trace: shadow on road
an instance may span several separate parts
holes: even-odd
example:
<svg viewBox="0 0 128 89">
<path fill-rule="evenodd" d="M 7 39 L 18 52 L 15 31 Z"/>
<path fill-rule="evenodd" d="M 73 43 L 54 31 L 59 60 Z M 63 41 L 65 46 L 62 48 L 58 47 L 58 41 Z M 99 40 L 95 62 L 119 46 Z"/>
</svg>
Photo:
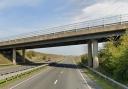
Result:
<svg viewBox="0 0 128 89">
<path fill-rule="evenodd" d="M 52 64 L 49 64 L 49 66 L 53 67 L 66 68 L 77 69 L 81 69 L 84 68 L 76 65 L 77 64 L 72 64 L 60 63 L 56 63 Z"/>
</svg>

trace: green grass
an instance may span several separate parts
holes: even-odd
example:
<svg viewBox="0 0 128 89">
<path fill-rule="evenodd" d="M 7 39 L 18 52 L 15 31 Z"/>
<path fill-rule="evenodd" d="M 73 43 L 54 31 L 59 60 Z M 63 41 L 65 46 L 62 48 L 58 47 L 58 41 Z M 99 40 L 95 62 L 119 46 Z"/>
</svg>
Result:
<svg viewBox="0 0 128 89">
<path fill-rule="evenodd" d="M 119 88 L 113 85 L 109 82 L 98 75 L 94 73 L 88 69 L 84 69 L 84 71 L 89 77 L 90 78 L 94 81 L 103 89 L 119 89 Z"/>
</svg>

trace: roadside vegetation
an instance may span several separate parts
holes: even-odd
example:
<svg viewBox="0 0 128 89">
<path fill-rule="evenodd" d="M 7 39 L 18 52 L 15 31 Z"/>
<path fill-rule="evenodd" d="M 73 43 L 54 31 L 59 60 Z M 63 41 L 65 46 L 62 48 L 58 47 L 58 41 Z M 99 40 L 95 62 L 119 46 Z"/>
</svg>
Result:
<svg viewBox="0 0 128 89">
<path fill-rule="evenodd" d="M 107 43 L 105 44 L 104 49 L 100 50 L 99 54 L 100 62 L 100 66 L 99 70 L 104 73 L 118 81 L 126 84 L 128 83 L 128 35 L 126 34 L 122 36 L 121 36 L 118 41 L 116 41 L 113 39 L 112 39 Z"/>
<path fill-rule="evenodd" d="M 100 89 L 119 89 L 119 88 L 113 85 L 109 82 L 96 74 L 88 69 L 85 69 L 84 71 L 87 76 L 89 76 L 89 78 L 93 80 L 94 81 L 96 81 L 94 82 L 102 88 Z"/>
<path fill-rule="evenodd" d="M 42 61 L 47 59 L 46 54 L 41 53 L 33 51 L 27 51 L 26 53 L 26 57 L 34 61 Z"/>
<path fill-rule="evenodd" d="M 58 60 L 64 57 L 65 56 L 53 54 L 48 54 L 34 51 L 31 50 L 26 52 L 26 57 L 32 61 L 43 61 L 54 60 Z"/>
<path fill-rule="evenodd" d="M 63 59 L 65 57 L 61 55 L 51 54 L 43 53 L 34 51 L 32 50 L 28 50 L 30 51 L 26 51 L 26 53 L 25 58 L 30 61 L 34 62 L 38 62 L 43 61 L 41 62 L 45 61 L 43 62 L 48 61 Z M 5 66 L 12 65 L 12 54 L 10 53 L 11 54 L 5 53 L 4 55 L 1 51 L 0 53 L 0 66 Z M 21 58 L 19 59 L 23 58 L 22 55 L 22 51 L 20 50 L 16 51 L 18 52 L 17 58 Z"/>
<path fill-rule="evenodd" d="M 123 83 L 127 85 L 128 83 L 128 34 L 126 34 L 122 36 L 117 40 L 117 38 L 110 38 L 110 41 L 104 44 L 104 48 L 99 51 L 99 56 L 98 54 L 99 58 L 100 66 L 97 70 L 110 77 L 114 79 L 119 82 Z M 81 61 L 87 64 L 87 55 L 83 55 L 85 56 L 81 56 Z"/>
<path fill-rule="evenodd" d="M 83 70 L 85 74 L 99 86 L 100 86 L 101 89 L 118 89 L 118 88 L 107 81 L 107 80 L 96 74 L 87 68 L 84 68 Z M 85 64 L 86 66 L 87 64 L 87 55 L 82 55 L 81 58 L 81 62 L 80 60 L 77 62 L 79 66 L 79 67 L 83 68 Z"/>
</svg>

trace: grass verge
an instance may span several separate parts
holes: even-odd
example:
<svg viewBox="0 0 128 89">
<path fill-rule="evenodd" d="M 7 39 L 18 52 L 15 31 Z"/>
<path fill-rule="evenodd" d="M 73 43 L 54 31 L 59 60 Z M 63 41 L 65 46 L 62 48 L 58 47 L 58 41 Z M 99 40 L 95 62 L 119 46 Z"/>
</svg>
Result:
<svg viewBox="0 0 128 89">
<path fill-rule="evenodd" d="M 87 68 L 85 68 L 81 62 L 77 62 L 78 65 L 83 68 L 84 73 L 92 80 L 96 82 L 95 83 L 99 85 L 102 89 L 119 89 L 119 88 L 111 83 L 107 80 L 106 80 L 100 76 L 96 74 Z"/>
<path fill-rule="evenodd" d="M 98 75 L 94 73 L 88 69 L 84 69 L 84 74 L 85 72 L 88 77 L 89 75 L 89 79 L 90 78 L 94 81 L 103 89 L 119 89 L 119 88 L 113 85 L 108 81 L 104 79 Z"/>
</svg>

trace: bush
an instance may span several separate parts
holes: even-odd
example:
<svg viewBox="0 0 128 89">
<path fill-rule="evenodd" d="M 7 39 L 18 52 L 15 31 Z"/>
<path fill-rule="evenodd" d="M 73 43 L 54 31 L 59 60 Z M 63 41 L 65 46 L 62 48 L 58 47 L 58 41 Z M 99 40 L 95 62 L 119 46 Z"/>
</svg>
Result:
<svg viewBox="0 0 128 89">
<path fill-rule="evenodd" d="M 119 40 L 117 41 L 119 42 L 115 42 L 115 40 L 113 39 L 109 41 L 109 42 L 105 44 L 104 49 L 99 52 L 100 64 L 100 68 L 107 73 L 117 80 L 120 81 L 124 81 L 122 82 L 128 81 L 128 35 L 126 34 L 122 36 L 121 36 Z"/>
<path fill-rule="evenodd" d="M 43 56 L 43 60 L 46 60 L 46 56 Z"/>
<path fill-rule="evenodd" d="M 31 58 L 36 56 L 36 53 L 34 51 L 30 51 L 26 53 L 27 57 L 31 59 Z"/>
<path fill-rule="evenodd" d="M 119 59 L 117 66 L 114 72 L 114 74 L 115 78 L 121 81 L 128 81 L 128 47 L 122 54 Z"/>
<path fill-rule="evenodd" d="M 88 63 L 87 56 L 88 55 L 82 55 L 81 57 L 81 61 L 83 64 L 87 64 Z"/>
</svg>

